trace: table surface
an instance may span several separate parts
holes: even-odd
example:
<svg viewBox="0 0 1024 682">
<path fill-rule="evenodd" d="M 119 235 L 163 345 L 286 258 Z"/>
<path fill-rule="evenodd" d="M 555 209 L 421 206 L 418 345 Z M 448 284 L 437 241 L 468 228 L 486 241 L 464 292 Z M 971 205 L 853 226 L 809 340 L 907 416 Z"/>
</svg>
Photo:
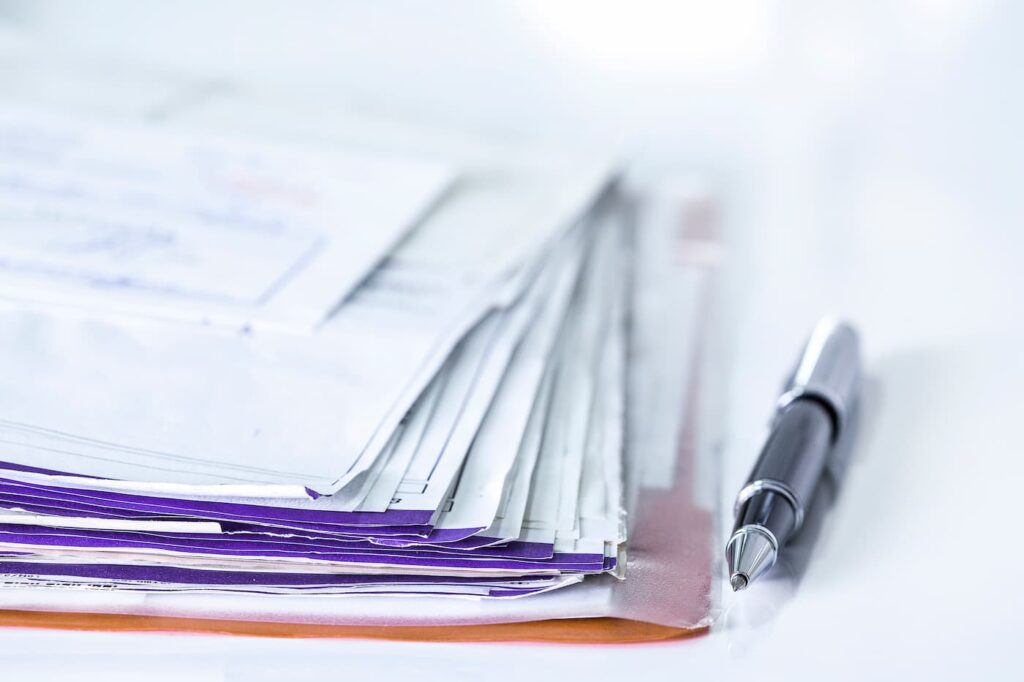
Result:
<svg viewBox="0 0 1024 682">
<path fill-rule="evenodd" d="M 0 69 L 17 74 L 19 56 L 29 51 L 57 65 L 83 56 L 124 67 L 112 77 L 130 80 L 138 69 L 200 84 L 181 95 L 242 84 L 289 97 L 346 102 L 371 113 L 443 124 L 507 138 L 527 137 L 622 149 L 636 175 L 655 178 L 694 169 L 707 177 L 723 201 L 728 246 L 720 321 L 728 329 L 728 410 L 722 496 L 731 498 L 753 461 L 777 387 L 806 332 L 820 314 L 837 311 L 857 323 L 864 338 L 867 377 L 860 437 L 841 492 L 822 521 L 809 561 L 797 551 L 773 579 L 737 597 L 726 594 L 712 634 L 694 640 L 645 646 L 457 645 L 5 630 L 0 633 L 0 665 L 15 678 L 74 671 L 77 679 L 271 680 L 289 674 L 442 678 L 621 677 L 638 668 L 648 680 L 757 675 L 762 679 L 865 679 L 915 674 L 923 678 L 1013 678 L 1024 594 L 1016 585 L 1023 553 L 1011 525 L 1024 468 L 1018 441 L 1024 383 L 1024 322 L 1018 297 L 1024 286 L 1024 195 L 1021 191 L 1024 99 L 1016 67 L 1024 56 L 1024 7 L 1008 3 L 949 0 L 939 3 L 748 3 L 730 10 L 699 3 L 260 3 L 7 2 L 0 6 Z"/>
</svg>

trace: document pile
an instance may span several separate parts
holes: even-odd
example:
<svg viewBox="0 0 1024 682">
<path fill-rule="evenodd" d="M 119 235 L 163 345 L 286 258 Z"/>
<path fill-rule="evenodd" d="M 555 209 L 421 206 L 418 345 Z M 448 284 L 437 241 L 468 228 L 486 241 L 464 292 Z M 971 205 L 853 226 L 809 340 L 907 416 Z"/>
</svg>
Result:
<svg viewBox="0 0 1024 682">
<path fill-rule="evenodd" d="M 622 572 L 624 547 L 622 454 L 629 240 L 605 164 L 522 151 L 464 164 L 422 155 L 279 147 L 169 130 L 112 126 L 11 109 L 0 117 L 0 580 L 18 587 L 336 595 L 414 594 L 512 598 L 580 583 L 587 575 Z"/>
</svg>

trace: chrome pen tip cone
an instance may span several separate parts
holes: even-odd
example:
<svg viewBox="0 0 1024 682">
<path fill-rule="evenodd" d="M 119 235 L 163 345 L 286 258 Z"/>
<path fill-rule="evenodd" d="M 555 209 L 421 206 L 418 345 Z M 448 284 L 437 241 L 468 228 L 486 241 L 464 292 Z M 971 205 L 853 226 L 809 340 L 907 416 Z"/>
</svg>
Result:
<svg viewBox="0 0 1024 682">
<path fill-rule="evenodd" d="M 760 526 L 745 526 L 734 533 L 726 548 L 726 559 L 732 588 L 736 591 L 743 589 L 770 569 L 775 563 L 778 550 L 776 540 L 772 534 Z"/>
</svg>

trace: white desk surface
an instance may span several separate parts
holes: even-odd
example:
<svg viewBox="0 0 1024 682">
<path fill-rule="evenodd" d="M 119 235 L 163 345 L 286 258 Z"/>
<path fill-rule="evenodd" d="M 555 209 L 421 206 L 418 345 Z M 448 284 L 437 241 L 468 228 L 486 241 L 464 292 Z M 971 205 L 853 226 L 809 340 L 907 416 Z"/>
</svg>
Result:
<svg viewBox="0 0 1024 682">
<path fill-rule="evenodd" d="M 724 199 L 729 232 L 728 301 L 722 312 L 732 329 L 724 496 L 731 497 L 754 458 L 775 391 L 803 336 L 820 313 L 838 310 L 861 326 L 866 348 L 866 407 L 854 463 L 801 580 L 779 579 L 731 599 L 711 635 L 696 640 L 633 647 L 403 644 L 357 641 L 289 641 L 177 635 L 92 634 L 20 630 L 0 631 L 0 665 L 8 679 L 50 679 L 46 673 L 71 673 L 79 680 L 275 680 L 293 677 L 423 679 L 622 679 L 638 670 L 644 679 L 706 679 L 758 675 L 758 679 L 1019 678 L 1016 644 L 1023 626 L 1022 552 L 1015 521 L 1024 472 L 1020 432 L 1024 383 L 1024 193 L 1019 189 L 1024 162 L 1024 92 L 1019 88 L 1024 8 L 1012 3 L 947 0 L 943 2 L 760 3 L 717 9 L 714 3 L 373 3 L 5 3 L 0 9 L 0 67 L 16 72 L 18 51 L 33 50 L 57 63 L 81 53 L 229 84 L 243 82 L 309 98 L 341 98 L 378 113 L 455 125 L 497 135 L 544 137 L 596 145 L 618 140 L 641 175 L 696 168 L 712 176 Z"/>
</svg>

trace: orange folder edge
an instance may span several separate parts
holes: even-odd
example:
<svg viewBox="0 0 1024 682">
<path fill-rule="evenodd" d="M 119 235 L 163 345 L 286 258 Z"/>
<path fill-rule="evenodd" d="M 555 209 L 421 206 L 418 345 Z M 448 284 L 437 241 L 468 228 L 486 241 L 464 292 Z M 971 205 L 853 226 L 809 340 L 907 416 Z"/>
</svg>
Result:
<svg viewBox="0 0 1024 682">
<path fill-rule="evenodd" d="M 557 619 L 527 622 L 436 627 L 426 626 L 353 626 L 300 623 L 284 623 L 153 616 L 27 611 L 0 611 L 0 627 L 38 628 L 100 632 L 157 632 L 191 634 L 206 634 L 303 639 L 328 638 L 353 638 L 400 641 L 443 642 L 539 642 L 589 644 L 619 644 L 676 640 L 705 634 L 709 627 L 677 628 L 631 620 L 612 618 Z"/>
</svg>

